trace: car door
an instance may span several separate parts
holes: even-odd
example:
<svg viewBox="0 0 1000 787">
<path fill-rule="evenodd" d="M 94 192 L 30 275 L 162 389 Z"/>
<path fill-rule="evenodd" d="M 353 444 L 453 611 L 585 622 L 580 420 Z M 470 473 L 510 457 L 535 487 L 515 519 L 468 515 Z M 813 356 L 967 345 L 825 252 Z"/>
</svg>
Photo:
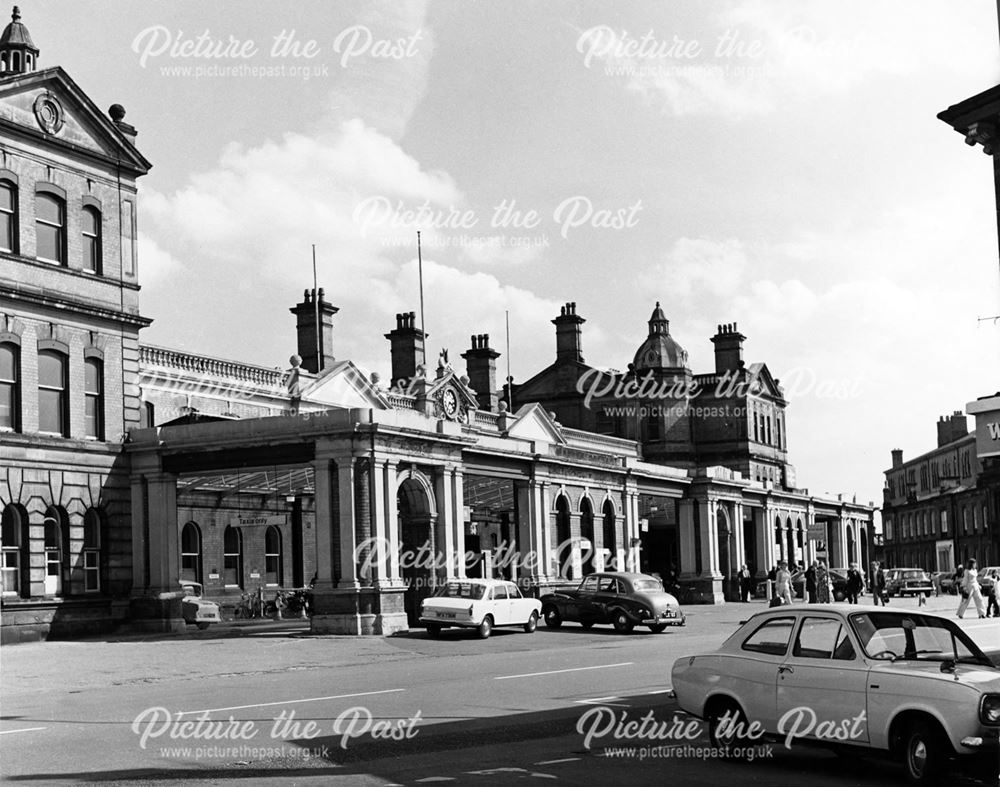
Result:
<svg viewBox="0 0 1000 787">
<path fill-rule="evenodd" d="M 778 734 L 795 738 L 819 739 L 847 743 L 868 743 L 869 737 L 867 718 L 867 691 L 868 669 L 845 621 L 836 615 L 807 614 L 802 616 L 791 648 L 778 670 L 776 701 Z"/>
<path fill-rule="evenodd" d="M 499 626 L 508 625 L 511 621 L 510 602 L 507 589 L 505 585 L 497 585 L 492 588 L 492 598 L 491 613 L 494 619 L 494 625 Z"/>
<path fill-rule="evenodd" d="M 589 620 L 599 623 L 609 622 L 610 618 L 608 610 L 621 595 L 621 584 L 618 578 L 604 576 L 599 579 L 596 593 L 588 598 L 585 612 Z"/>
<path fill-rule="evenodd" d="M 585 578 L 567 603 L 567 608 L 564 618 L 577 621 L 593 620 L 594 599 L 597 594 L 599 575 L 592 575 Z"/>
<path fill-rule="evenodd" d="M 766 618 L 741 644 L 739 655 L 724 657 L 732 661 L 720 670 L 717 689 L 734 696 L 739 702 L 750 722 L 758 722 L 768 733 L 776 730 L 776 694 L 779 668 L 784 660 L 789 647 L 796 620 L 795 614 Z"/>
</svg>

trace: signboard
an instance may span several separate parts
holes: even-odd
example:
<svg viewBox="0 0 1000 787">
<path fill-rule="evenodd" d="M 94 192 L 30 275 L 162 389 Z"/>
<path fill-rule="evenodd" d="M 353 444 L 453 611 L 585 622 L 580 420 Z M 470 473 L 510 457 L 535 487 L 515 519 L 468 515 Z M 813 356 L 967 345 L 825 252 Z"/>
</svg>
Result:
<svg viewBox="0 0 1000 787">
<path fill-rule="evenodd" d="M 249 514 L 232 516 L 229 522 L 230 526 L 235 527 L 266 526 L 280 526 L 286 524 L 287 520 L 287 516 L 283 514 L 273 515 L 254 515 Z"/>
<path fill-rule="evenodd" d="M 1000 397 L 992 397 L 967 404 L 967 412 L 975 416 L 976 422 L 976 445 L 977 455 L 980 459 L 1000 456 Z"/>
<path fill-rule="evenodd" d="M 821 521 L 819 522 L 810 522 L 807 526 L 807 540 L 812 541 L 826 541 L 826 523 Z"/>
</svg>

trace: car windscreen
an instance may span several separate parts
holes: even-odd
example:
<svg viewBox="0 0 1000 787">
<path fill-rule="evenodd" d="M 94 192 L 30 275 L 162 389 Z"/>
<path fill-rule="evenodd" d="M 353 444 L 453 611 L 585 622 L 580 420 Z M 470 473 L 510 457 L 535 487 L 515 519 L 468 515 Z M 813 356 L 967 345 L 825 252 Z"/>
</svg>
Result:
<svg viewBox="0 0 1000 787">
<path fill-rule="evenodd" d="M 483 598 L 485 591 L 485 585 L 477 583 L 457 582 L 449 582 L 438 587 L 434 593 L 434 597 L 447 598 L 457 598 L 478 600 Z"/>
<path fill-rule="evenodd" d="M 903 572 L 902 577 L 904 579 L 911 579 L 909 580 L 917 579 L 921 580 L 925 578 L 925 573 L 921 570 L 916 570 L 912 571 L 907 571 Z"/>
<path fill-rule="evenodd" d="M 661 582 L 651 578 L 646 579 L 636 579 L 632 581 L 632 586 L 634 591 L 662 591 L 663 587 Z"/>
<path fill-rule="evenodd" d="M 870 658 L 896 661 L 903 660 L 923 660 L 942 661 L 955 658 L 959 662 L 991 665 L 990 661 L 964 631 L 950 621 L 931 616 L 885 612 L 853 613 L 849 619 L 866 655 Z"/>
</svg>

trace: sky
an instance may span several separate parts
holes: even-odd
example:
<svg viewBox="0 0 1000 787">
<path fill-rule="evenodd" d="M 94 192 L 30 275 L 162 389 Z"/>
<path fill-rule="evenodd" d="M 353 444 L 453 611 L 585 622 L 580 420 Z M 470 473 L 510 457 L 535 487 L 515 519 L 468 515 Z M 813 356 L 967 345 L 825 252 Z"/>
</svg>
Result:
<svg viewBox="0 0 1000 787">
<path fill-rule="evenodd" d="M 312 245 L 316 250 L 319 283 L 335 306 L 334 355 L 389 378 L 388 332 L 398 311 L 420 311 L 415 233 L 421 230 L 428 358 L 447 348 L 456 367 L 473 334 L 487 333 L 518 382 L 555 360 L 554 316 L 571 300 L 583 318 L 583 358 L 593 366 L 625 369 L 645 337 L 650 314 L 659 300 L 695 374 L 714 371 L 712 337 L 720 323 L 738 323 L 747 363 L 763 362 L 786 388 L 788 448 L 800 488 L 879 502 L 892 448 L 910 457 L 936 446 L 936 420 L 1000 388 L 1000 318 L 1000 289 L 995 208 L 990 161 L 934 116 L 943 109 L 1000 82 L 1000 49 L 995 4 L 987 1 L 717 0 L 713 2 L 328 2 L 143 2 L 26 0 L 19 5 L 45 67 L 60 64 L 102 109 L 120 102 L 153 169 L 139 184 L 141 310 L 155 321 L 141 336 L 145 342 L 285 369 L 296 348 L 292 307 L 312 283 Z"/>
</svg>

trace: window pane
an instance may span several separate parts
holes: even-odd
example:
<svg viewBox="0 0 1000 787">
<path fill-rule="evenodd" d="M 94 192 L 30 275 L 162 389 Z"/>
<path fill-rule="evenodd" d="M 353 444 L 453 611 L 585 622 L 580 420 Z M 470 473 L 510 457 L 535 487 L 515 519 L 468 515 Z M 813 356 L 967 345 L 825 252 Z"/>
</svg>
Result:
<svg viewBox="0 0 1000 787">
<path fill-rule="evenodd" d="M 61 235 L 61 228 L 57 228 L 46 224 L 37 224 L 37 257 L 59 262 L 63 262 Z"/>
<path fill-rule="evenodd" d="M 85 392 L 88 394 L 99 395 L 101 392 L 101 362 L 93 359 L 88 359 L 85 363 Z"/>
<path fill-rule="evenodd" d="M 53 388 L 64 389 L 64 378 L 65 366 L 63 358 L 60 354 L 48 351 L 39 352 L 39 365 L 38 369 L 39 379 L 39 384 L 48 388 Z"/>
<path fill-rule="evenodd" d="M 59 391 L 47 390 L 39 390 L 39 429 L 44 432 L 63 433 L 63 393 Z"/>
<path fill-rule="evenodd" d="M 0 211 L 13 212 L 14 208 L 14 194 L 13 187 L 8 183 L 0 184 Z"/>
<path fill-rule="evenodd" d="M 87 395 L 85 402 L 85 433 L 87 437 L 97 438 L 101 438 L 101 417 L 100 398 L 96 396 Z"/>
<path fill-rule="evenodd" d="M 13 251 L 14 228 L 15 226 L 14 216 L 8 213 L 4 213 L 0 212 L 0 245 L 4 251 Z"/>
<path fill-rule="evenodd" d="M 84 541 L 83 546 L 87 549 L 100 549 L 100 527 L 101 523 L 100 516 L 94 509 L 89 509 L 84 517 Z"/>
<path fill-rule="evenodd" d="M 56 198 L 46 194 L 37 195 L 36 214 L 38 220 L 57 225 L 62 226 L 63 222 L 62 202 Z"/>
<path fill-rule="evenodd" d="M 97 211 L 92 208 L 87 208 L 83 210 L 82 223 L 82 230 L 84 234 L 96 236 L 98 232 L 99 223 Z"/>
<path fill-rule="evenodd" d="M 21 518 L 17 511 L 11 504 L 4 508 L 3 512 L 0 516 L 0 541 L 4 547 L 15 547 L 20 545 Z"/>
<path fill-rule="evenodd" d="M 15 347 L 9 344 L 0 345 L 0 381 L 11 382 L 16 382 L 16 359 L 17 353 Z"/>
</svg>

